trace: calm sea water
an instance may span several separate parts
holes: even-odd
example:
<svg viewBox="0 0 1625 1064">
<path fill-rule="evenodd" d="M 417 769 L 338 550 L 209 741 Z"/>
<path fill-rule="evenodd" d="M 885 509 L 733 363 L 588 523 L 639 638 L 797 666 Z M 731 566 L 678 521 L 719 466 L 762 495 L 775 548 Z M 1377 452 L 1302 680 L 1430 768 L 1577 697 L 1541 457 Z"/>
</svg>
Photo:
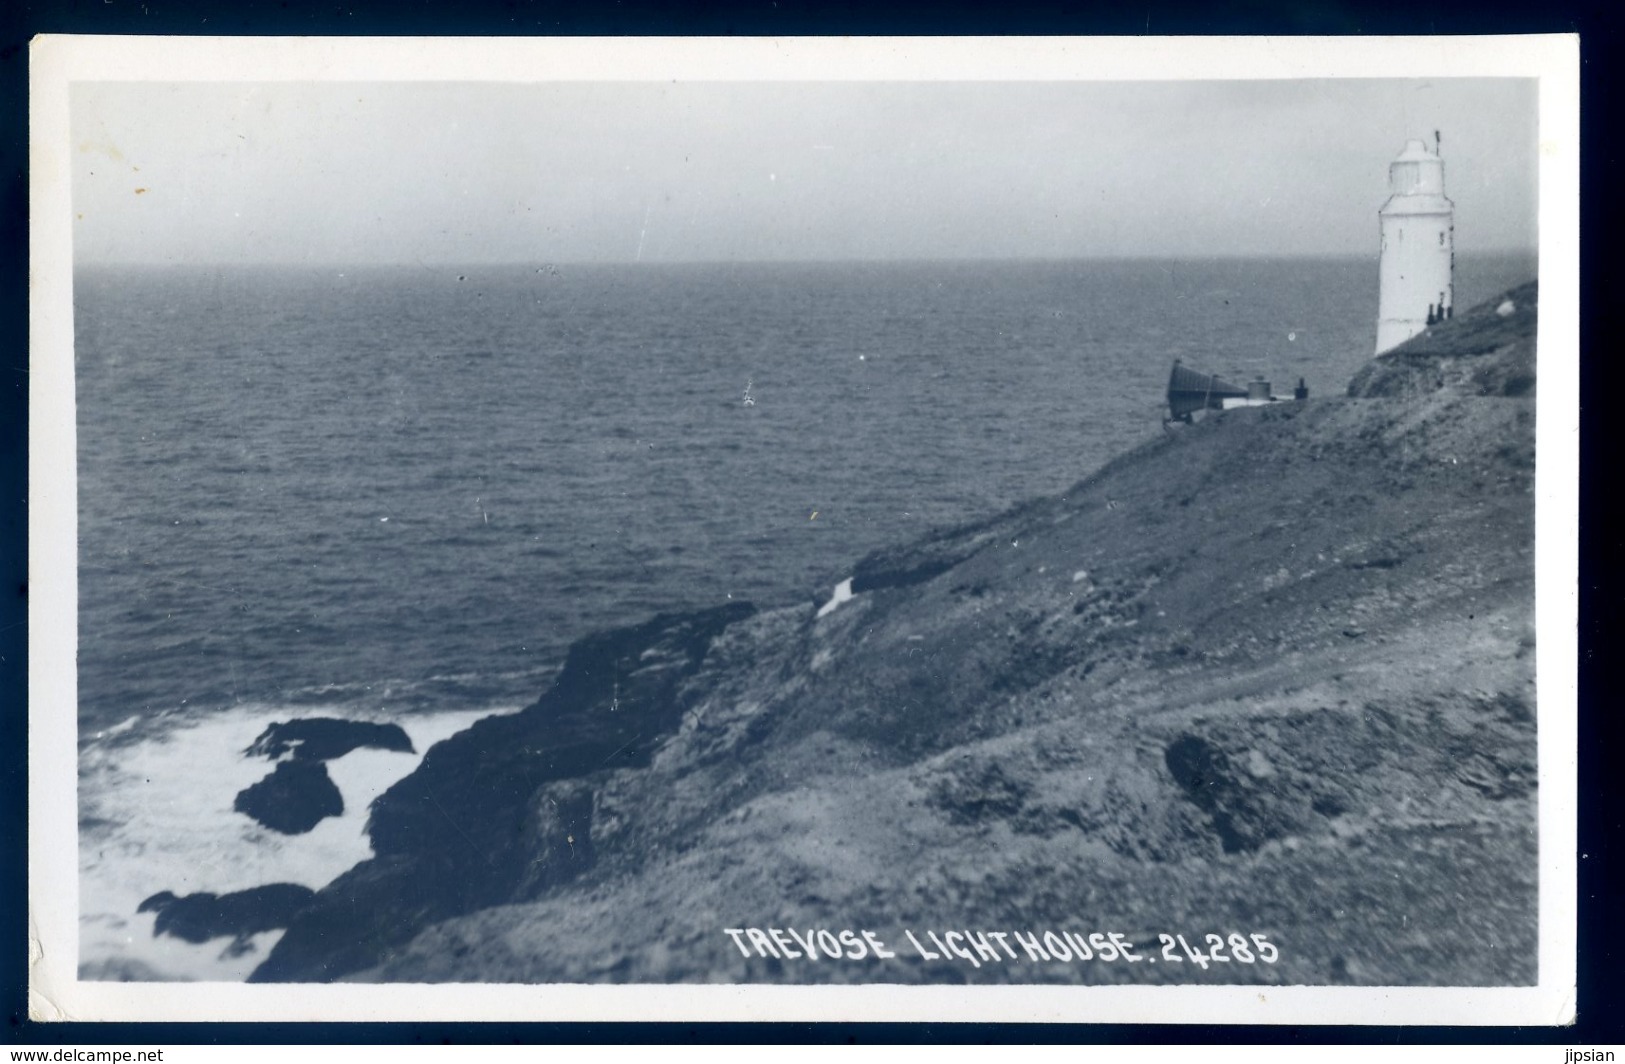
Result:
<svg viewBox="0 0 1625 1064">
<path fill-rule="evenodd" d="M 358 810 L 320 861 L 229 811 L 238 782 L 222 780 L 212 806 L 181 787 L 177 765 L 235 757 L 267 720 L 322 713 L 410 721 L 420 746 L 472 714 L 534 701 L 575 637 L 663 610 L 744 598 L 765 605 L 825 594 L 866 551 L 1071 485 L 1114 455 L 1157 432 L 1171 359 L 1237 380 L 1263 374 L 1283 393 L 1303 376 L 1314 394 L 1340 393 L 1374 344 L 1377 263 L 1366 258 L 1318 260 L 300 269 L 84 268 L 75 275 L 80 585 L 81 888 L 87 962 L 135 958 L 156 972 L 233 977 L 245 963 L 139 951 L 133 902 L 159 889 L 237 889 L 278 878 L 318 885 L 366 852 Z M 1532 260 L 1465 257 L 1458 265 L 1458 304 L 1467 306 L 1534 275 Z M 410 769 L 406 755 L 370 754 L 380 760 L 379 779 Z M 156 774 L 181 789 L 166 797 L 134 782 Z"/>
</svg>

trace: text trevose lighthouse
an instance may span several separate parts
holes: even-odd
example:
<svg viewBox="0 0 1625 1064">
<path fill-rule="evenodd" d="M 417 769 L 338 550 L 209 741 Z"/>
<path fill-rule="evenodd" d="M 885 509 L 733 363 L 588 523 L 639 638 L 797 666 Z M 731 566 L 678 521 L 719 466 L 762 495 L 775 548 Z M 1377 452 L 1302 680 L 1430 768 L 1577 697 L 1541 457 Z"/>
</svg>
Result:
<svg viewBox="0 0 1625 1064">
<path fill-rule="evenodd" d="M 1376 354 L 1387 351 L 1432 325 L 1453 315 L 1453 263 L 1454 259 L 1453 204 L 1444 194 L 1443 161 L 1437 149 L 1413 138 L 1389 166 L 1389 198 L 1379 211 L 1381 237 L 1379 308 Z"/>
</svg>

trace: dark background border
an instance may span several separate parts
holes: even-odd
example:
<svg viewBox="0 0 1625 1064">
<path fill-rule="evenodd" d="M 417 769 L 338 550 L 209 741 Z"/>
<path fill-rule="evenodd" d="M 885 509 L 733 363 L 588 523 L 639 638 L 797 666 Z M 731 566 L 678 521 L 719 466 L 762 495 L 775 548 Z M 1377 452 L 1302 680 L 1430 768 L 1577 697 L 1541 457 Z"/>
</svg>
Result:
<svg viewBox="0 0 1625 1064">
<path fill-rule="evenodd" d="M 1618 190 L 1625 188 L 1614 140 L 1621 18 L 1607 2 L 1481 2 L 1459 9 L 1437 2 L 1375 3 L 1364 0 L 1247 0 L 1224 6 L 1143 0 L 1098 8 L 1073 0 L 939 0 L 935 3 L 838 0 L 428 0 L 0 0 L 0 341 L 0 860 L 0 982 L 8 1043 L 53 1045 L 293 1043 L 460 1044 L 584 1041 L 885 1043 L 1000 1042 L 1540 1043 L 1572 1046 L 1625 1041 L 1621 985 L 1625 891 L 1620 890 L 1621 815 L 1617 702 L 1603 696 L 1621 603 L 1604 578 L 1606 559 L 1625 551 L 1625 532 L 1604 517 L 1607 493 L 1596 490 L 1613 450 L 1588 413 L 1615 394 L 1618 328 L 1611 317 L 1610 248 L 1618 229 Z M 1398 34 L 1579 33 L 1582 53 L 1582 397 L 1579 618 L 1579 992 L 1577 1024 L 1567 1029 L 1530 1028 L 889 1024 L 152 1023 L 34 1023 L 27 1018 L 27 490 L 28 360 L 27 41 L 37 33 L 221 35 L 532 36 L 705 35 L 985 35 Z"/>
</svg>

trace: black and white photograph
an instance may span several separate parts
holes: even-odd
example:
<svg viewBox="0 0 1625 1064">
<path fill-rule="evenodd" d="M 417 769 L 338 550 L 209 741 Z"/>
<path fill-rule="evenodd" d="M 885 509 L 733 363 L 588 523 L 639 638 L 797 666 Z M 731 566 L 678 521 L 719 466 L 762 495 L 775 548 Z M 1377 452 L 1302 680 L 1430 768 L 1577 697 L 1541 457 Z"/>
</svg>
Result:
<svg viewBox="0 0 1625 1064">
<path fill-rule="evenodd" d="M 1095 1018 L 1269 1022 L 1563 1022 L 1574 985 L 1573 587 L 1577 52 L 1572 39 L 1213 41 L 233 42 L 46 40 L 35 107 L 35 626 L 31 815 L 31 914 L 47 945 L 33 991 L 40 1014 L 308 1019 L 365 1016 L 630 1014 L 655 995 L 669 1015 Z"/>
</svg>

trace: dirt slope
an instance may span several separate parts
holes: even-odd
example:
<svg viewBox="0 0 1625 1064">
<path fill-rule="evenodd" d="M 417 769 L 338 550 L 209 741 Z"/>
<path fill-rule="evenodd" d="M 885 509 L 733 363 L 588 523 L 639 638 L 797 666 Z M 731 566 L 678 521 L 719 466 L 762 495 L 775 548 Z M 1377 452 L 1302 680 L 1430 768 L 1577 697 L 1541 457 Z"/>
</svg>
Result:
<svg viewBox="0 0 1625 1064">
<path fill-rule="evenodd" d="M 1516 313 L 1469 312 L 1377 361 L 1350 389 L 1358 396 L 1219 413 L 1121 457 L 1064 495 L 866 559 L 853 568 L 853 599 L 822 615 L 814 603 L 755 612 L 735 604 L 583 640 L 554 689 L 523 714 L 442 743 L 373 809 L 375 857 L 324 889 L 255 978 L 531 981 L 999 981 L 1509 984 L 1536 979 L 1532 350 L 1536 295 L 1515 292 Z M 872 929 L 893 948 L 926 930 L 1119 932 L 1160 963 L 927 960 L 905 945 L 894 959 L 850 961 L 742 957 L 723 928 Z M 1281 950 L 1276 964 L 1169 962 L 1158 934 L 1263 933 Z"/>
</svg>

